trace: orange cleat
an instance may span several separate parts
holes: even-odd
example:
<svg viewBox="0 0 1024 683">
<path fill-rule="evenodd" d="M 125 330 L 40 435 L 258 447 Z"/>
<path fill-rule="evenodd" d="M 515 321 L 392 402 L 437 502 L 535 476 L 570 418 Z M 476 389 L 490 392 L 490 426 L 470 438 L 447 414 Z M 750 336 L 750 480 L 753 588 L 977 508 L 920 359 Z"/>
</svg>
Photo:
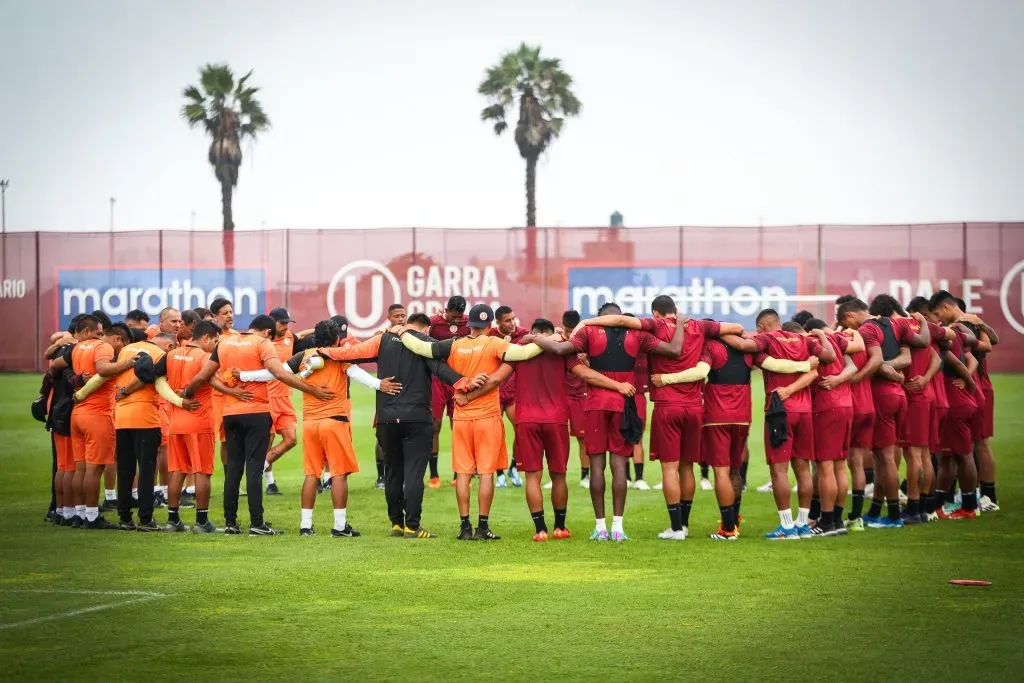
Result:
<svg viewBox="0 0 1024 683">
<path fill-rule="evenodd" d="M 441 485 L 440 477 L 430 477 L 428 484 L 429 488 L 434 489 L 440 489 Z"/>
<path fill-rule="evenodd" d="M 570 538 L 571 534 L 568 529 L 559 529 L 557 528 L 553 531 L 552 538 L 556 540 L 561 540 Z"/>
<path fill-rule="evenodd" d="M 532 540 L 535 542 L 547 542 L 549 539 L 548 533 L 545 531 L 540 531 L 534 535 Z"/>
<path fill-rule="evenodd" d="M 730 541 L 736 540 L 739 537 L 738 530 L 728 531 L 725 530 L 720 526 L 717 532 L 710 534 L 709 537 L 711 540 Z"/>
<path fill-rule="evenodd" d="M 975 519 L 979 516 L 976 510 L 969 511 L 961 508 L 949 514 L 946 518 L 952 520 L 971 519 Z"/>
</svg>

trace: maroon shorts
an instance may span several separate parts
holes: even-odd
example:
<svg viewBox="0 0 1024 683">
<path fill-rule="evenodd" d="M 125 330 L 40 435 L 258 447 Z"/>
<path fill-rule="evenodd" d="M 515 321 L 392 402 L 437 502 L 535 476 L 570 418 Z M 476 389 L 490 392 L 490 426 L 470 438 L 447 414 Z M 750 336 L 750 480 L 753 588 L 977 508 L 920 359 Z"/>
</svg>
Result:
<svg viewBox="0 0 1024 683">
<path fill-rule="evenodd" d="M 431 408 L 433 417 L 435 421 L 440 420 L 446 412 L 449 418 L 453 417 L 454 409 L 454 389 L 448 385 L 433 377 L 432 384 Z"/>
<path fill-rule="evenodd" d="M 787 413 L 787 427 L 788 439 L 778 448 L 773 448 L 766 422 L 764 436 L 766 459 L 769 464 L 789 462 L 793 459 L 813 460 L 814 446 L 813 417 L 811 413 Z"/>
<path fill-rule="evenodd" d="M 813 414 L 814 452 L 814 462 L 836 461 L 845 459 L 850 446 L 854 415 L 852 408 L 846 408 L 838 407 Z"/>
<path fill-rule="evenodd" d="M 642 429 L 646 432 L 648 414 L 647 409 L 647 400 L 646 396 L 638 391 L 634 396 L 637 412 L 642 424 Z"/>
<path fill-rule="evenodd" d="M 569 399 L 568 403 L 570 436 L 577 438 L 583 438 L 586 434 L 586 415 L 584 409 L 584 400 Z"/>
<path fill-rule="evenodd" d="M 873 435 L 873 429 L 875 417 L 874 411 L 869 413 L 854 413 L 853 420 L 850 445 L 852 448 L 865 449 L 869 449 L 872 447 Z"/>
<path fill-rule="evenodd" d="M 975 396 L 977 404 L 977 409 L 972 418 L 971 425 L 972 437 L 975 443 L 981 441 L 985 438 L 983 435 L 985 431 L 984 427 L 985 415 L 987 408 L 987 400 L 980 387 L 978 392 Z"/>
<path fill-rule="evenodd" d="M 930 442 L 930 453 L 939 453 L 941 450 L 941 430 L 949 411 L 948 407 L 943 407 L 933 404 L 931 423 Z"/>
<path fill-rule="evenodd" d="M 899 441 L 902 447 L 925 447 L 931 444 L 931 440 L 934 416 L 934 401 L 926 397 L 917 397 L 908 401 L 903 438 Z"/>
<path fill-rule="evenodd" d="M 981 434 L 983 439 L 994 437 L 994 392 L 992 388 L 988 387 L 983 389 L 985 401 L 982 420 Z"/>
<path fill-rule="evenodd" d="M 623 413 L 614 411 L 594 410 L 586 412 L 586 425 L 585 444 L 588 455 L 599 456 L 609 452 L 615 455 L 629 457 L 633 455 L 634 445 L 627 442 L 621 432 Z"/>
<path fill-rule="evenodd" d="M 943 455 L 965 455 L 973 453 L 973 445 L 974 441 L 971 427 L 973 419 L 977 409 L 972 406 L 961 406 L 955 407 L 951 406 L 942 425 L 940 437 L 940 449 Z"/>
<path fill-rule="evenodd" d="M 704 425 L 702 431 L 701 456 L 709 467 L 729 467 L 733 469 L 739 469 L 742 464 L 742 460 L 749 433 L 749 424 L 718 424 L 716 425 Z"/>
<path fill-rule="evenodd" d="M 522 423 L 515 426 L 515 460 L 517 468 L 524 472 L 538 472 L 543 470 L 546 454 L 548 471 L 552 473 L 563 474 L 567 471 L 569 452 L 569 435 L 567 425 L 555 423 Z"/>
<path fill-rule="evenodd" d="M 681 461 L 691 463 L 699 463 L 701 459 L 701 446 L 703 419 L 703 406 L 692 406 L 670 405 L 655 403 L 652 419 L 650 445 L 651 460 L 673 463 Z"/>
<path fill-rule="evenodd" d="M 907 406 L 906 394 L 902 393 L 874 397 L 875 415 L 872 444 L 872 448 L 884 448 L 898 444 L 903 435 Z"/>
</svg>

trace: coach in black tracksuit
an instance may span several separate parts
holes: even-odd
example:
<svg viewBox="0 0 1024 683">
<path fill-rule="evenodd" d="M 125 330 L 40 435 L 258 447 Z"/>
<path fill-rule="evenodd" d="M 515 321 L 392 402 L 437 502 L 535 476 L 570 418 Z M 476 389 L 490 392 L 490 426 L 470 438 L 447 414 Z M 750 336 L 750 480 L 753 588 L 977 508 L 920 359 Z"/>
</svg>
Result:
<svg viewBox="0 0 1024 683">
<path fill-rule="evenodd" d="M 393 526 L 392 536 L 403 535 L 408 538 L 432 538 L 432 534 L 420 527 L 425 472 L 432 449 L 433 421 L 431 410 L 432 374 L 448 385 L 454 385 L 464 378 L 442 361 L 426 359 L 407 350 L 398 337 L 386 331 L 381 340 L 378 355 L 378 377 L 393 377 L 402 387 L 401 392 L 394 395 L 377 392 L 377 434 L 385 455 L 385 490 L 389 517 Z M 429 318 L 423 314 L 414 314 L 407 319 L 410 333 L 426 341 L 435 341 L 424 332 L 430 327 Z"/>
</svg>

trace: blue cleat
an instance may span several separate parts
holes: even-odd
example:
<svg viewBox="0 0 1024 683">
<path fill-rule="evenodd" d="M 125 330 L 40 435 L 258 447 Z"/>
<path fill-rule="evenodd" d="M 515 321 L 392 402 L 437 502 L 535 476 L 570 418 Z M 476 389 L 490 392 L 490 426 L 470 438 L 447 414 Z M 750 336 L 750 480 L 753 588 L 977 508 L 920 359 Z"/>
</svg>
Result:
<svg viewBox="0 0 1024 683">
<path fill-rule="evenodd" d="M 868 515 L 864 515 L 862 518 L 865 526 L 876 529 L 880 528 L 884 528 L 883 519 L 880 517 L 872 516 Z"/>
<path fill-rule="evenodd" d="M 523 486 L 523 481 L 517 469 L 514 466 L 509 469 L 509 474 L 511 482 L 513 486 L 518 488 Z"/>
<path fill-rule="evenodd" d="M 595 529 L 590 536 L 590 540 L 595 541 L 609 541 L 609 535 L 607 530 L 599 530 Z"/>
<path fill-rule="evenodd" d="M 780 524 L 774 531 L 766 534 L 765 536 L 766 540 L 799 540 L 800 537 L 797 531 L 796 527 L 785 528 Z"/>
<path fill-rule="evenodd" d="M 902 519 L 892 519 L 886 518 L 881 520 L 882 524 L 881 528 L 904 528 L 904 523 Z"/>
<path fill-rule="evenodd" d="M 798 535 L 802 539 L 806 539 L 813 538 L 815 534 L 809 525 L 800 525 L 795 527 Z"/>
</svg>

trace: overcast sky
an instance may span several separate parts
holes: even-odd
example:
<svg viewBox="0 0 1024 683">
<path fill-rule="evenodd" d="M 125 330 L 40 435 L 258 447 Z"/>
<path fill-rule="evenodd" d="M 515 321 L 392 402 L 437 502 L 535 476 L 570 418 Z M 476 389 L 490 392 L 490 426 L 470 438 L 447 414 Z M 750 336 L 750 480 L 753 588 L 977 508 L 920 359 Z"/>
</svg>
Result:
<svg viewBox="0 0 1024 683">
<path fill-rule="evenodd" d="M 1024 3 L 1019 0 L 681 0 L 488 2 L 462 1 L 108 1 L 0 0 L 0 178 L 8 177 L 7 226 L 10 230 L 106 230 L 111 196 L 116 197 L 115 229 L 188 228 L 193 209 L 200 229 L 220 226 L 220 191 L 206 159 L 207 140 L 180 120 L 181 92 L 205 62 L 226 61 L 241 73 L 250 69 L 274 128 L 246 152 L 234 208 L 238 228 L 320 228 L 396 226 L 505 227 L 524 223 L 524 166 L 510 136 L 497 137 L 478 117 L 484 103 L 475 91 L 486 67 L 520 42 L 538 43 L 573 75 L 584 108 L 541 162 L 537 177 L 539 225 L 603 225 L 617 208 L 628 225 L 866 223 L 1024 219 L 1024 39 Z"/>
</svg>

